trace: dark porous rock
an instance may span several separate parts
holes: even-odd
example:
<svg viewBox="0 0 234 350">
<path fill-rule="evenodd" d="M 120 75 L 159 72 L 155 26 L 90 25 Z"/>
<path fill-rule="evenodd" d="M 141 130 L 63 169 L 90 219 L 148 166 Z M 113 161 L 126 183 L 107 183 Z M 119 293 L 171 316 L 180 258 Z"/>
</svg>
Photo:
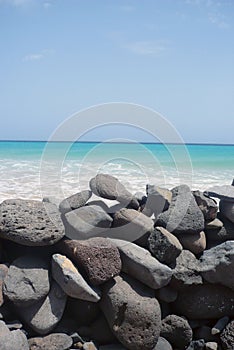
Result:
<svg viewBox="0 0 234 350">
<path fill-rule="evenodd" d="M 2 306 L 4 302 L 3 293 L 3 282 L 8 272 L 8 266 L 5 264 L 0 264 L 0 306 Z"/>
<path fill-rule="evenodd" d="M 60 213 L 55 205 L 50 203 L 43 203 L 39 201 L 18 199 L 12 200 L 6 200 L 0 204 L 0 236 L 5 239 L 11 240 L 19 244 L 30 246 L 42 246 L 55 244 L 57 242 L 64 236 L 64 226 L 60 217 Z"/>
<path fill-rule="evenodd" d="M 171 279 L 172 275 L 172 270 L 167 266 L 161 263 L 155 258 L 151 255 L 149 251 L 133 243 L 120 240 L 113 239 L 109 241 L 114 243 L 119 249 L 120 255 L 122 262 L 122 271 L 123 271 L 134 278 L 153 289 L 158 289 L 163 287 L 169 283 Z"/>
<path fill-rule="evenodd" d="M 179 291 L 177 299 L 173 304 L 174 312 L 187 318 L 192 319 L 217 319 L 224 316 L 234 316 L 234 292 L 230 289 L 226 287 L 219 285 L 203 284 L 205 285 L 195 285 L 184 288 L 180 291 Z"/>
<path fill-rule="evenodd" d="M 117 247 L 112 243 L 108 239 L 100 237 L 96 237 L 84 241 L 70 240 L 65 240 L 63 243 L 63 248 L 65 252 L 73 261 L 83 268 L 91 284 L 96 286 L 101 284 L 107 281 L 113 277 L 119 274 L 121 270 L 121 261 L 119 252 Z"/>
<path fill-rule="evenodd" d="M 112 200 L 116 200 L 127 205 L 128 205 L 134 209 L 138 209 L 139 208 L 139 204 L 137 200 L 125 187 L 118 179 L 110 175 L 106 174 L 99 174 L 90 180 L 90 187 L 94 194 L 103 198 L 109 199 Z"/>
<path fill-rule="evenodd" d="M 204 252 L 200 259 L 201 263 L 201 269 L 203 278 L 210 283 L 216 283 L 221 284 L 230 288 L 234 290 L 234 281 L 233 277 L 234 265 L 234 241 L 227 241 L 223 243 Z"/>
<path fill-rule="evenodd" d="M 66 308 L 69 313 L 71 316 L 75 321 L 77 326 L 79 327 L 84 326 L 88 326 L 92 323 L 98 318 L 100 313 L 100 309 L 97 303 L 90 302 L 72 298 L 68 298 L 67 306 Z"/>
<path fill-rule="evenodd" d="M 73 264 L 66 256 L 59 254 L 54 254 L 52 257 L 52 275 L 53 277 L 67 295 L 71 297 L 93 302 L 98 302 L 100 299 L 99 292 L 90 286 L 88 284 L 82 276 L 78 270 Z"/>
<path fill-rule="evenodd" d="M 222 347 L 225 350 L 233 350 L 234 348 L 234 320 L 233 320 L 225 327 L 220 336 Z"/>
<path fill-rule="evenodd" d="M 170 205 L 168 210 L 158 215 L 156 223 L 157 226 L 161 226 L 165 228 L 170 232 L 177 235 L 182 234 L 191 233 L 189 234 L 197 233 L 203 231 L 205 225 L 204 222 L 204 217 L 202 212 L 198 206 L 188 186 L 182 185 L 177 187 L 172 190 L 172 201 Z"/>
<path fill-rule="evenodd" d="M 215 219 L 217 215 L 218 207 L 216 201 L 208 196 L 202 192 L 198 190 L 192 192 L 198 205 L 202 212 L 204 216 L 205 221 L 211 221 Z"/>
<path fill-rule="evenodd" d="M 157 343 L 160 334 L 161 326 L 161 313 L 159 304 L 154 295 L 154 291 L 125 275 L 123 276 L 118 276 L 104 285 L 102 298 L 100 304 L 102 310 L 107 320 L 109 325 L 117 339 L 129 350 L 152 350 Z"/>
<path fill-rule="evenodd" d="M 88 190 L 83 190 L 85 191 L 82 191 L 62 200 L 59 205 L 59 209 L 62 214 L 64 214 L 68 212 L 79 208 L 85 205 L 86 203 L 90 198 L 92 194 L 92 192 Z"/>
<path fill-rule="evenodd" d="M 73 342 L 71 337 L 66 334 L 60 333 L 53 333 L 49 335 L 44 337 L 38 337 L 29 339 L 28 343 L 29 343 L 30 350 L 66 350 L 70 348 L 72 346 Z"/>
<path fill-rule="evenodd" d="M 215 335 L 221 333 L 226 326 L 229 322 L 230 321 L 229 317 L 225 316 L 223 317 L 217 321 L 215 325 L 213 327 L 211 331 L 213 335 Z"/>
<path fill-rule="evenodd" d="M 29 347 L 27 339 L 25 334 L 20 330 L 15 330 L 13 331 L 9 332 L 9 333 L 2 336 L 0 334 L 0 350 L 29 350 Z"/>
<path fill-rule="evenodd" d="M 162 302 L 169 303 L 174 302 L 177 298 L 178 294 L 177 290 L 176 290 L 169 286 L 164 286 L 166 287 L 160 288 L 160 289 L 156 291 L 156 298 L 160 301 L 164 301 Z"/>
<path fill-rule="evenodd" d="M 168 340 L 173 347 L 179 349 L 184 349 L 189 345 L 192 340 L 193 334 L 193 332 L 187 320 L 181 317 L 171 314 L 173 315 L 169 315 L 164 319 L 162 321 L 161 336 Z"/>
<path fill-rule="evenodd" d="M 234 186 L 230 185 L 224 185 L 220 186 L 215 186 L 211 188 L 204 192 L 208 195 L 215 198 L 224 199 L 224 200 L 234 202 Z"/>
<path fill-rule="evenodd" d="M 172 284 L 175 288 L 179 289 L 185 287 L 183 286 L 194 285 L 192 284 L 198 285 L 203 283 L 201 272 L 200 262 L 191 252 L 187 250 L 183 250 L 176 260 L 176 265 L 174 270 L 173 271 Z"/>
<path fill-rule="evenodd" d="M 6 297 L 15 304 L 19 305 L 30 305 L 46 296 L 48 293 L 50 288 L 49 273 L 49 266 L 48 261 L 43 259 L 43 258 L 32 255 L 26 255 L 14 260 L 10 267 L 7 275 L 4 280 L 3 292 Z"/>
<path fill-rule="evenodd" d="M 158 340 L 157 344 L 153 350 L 173 350 L 173 349 L 170 343 L 164 338 L 160 336 L 158 339 Z"/>
<path fill-rule="evenodd" d="M 64 220 L 66 231 L 66 236 L 72 239 L 86 239 L 100 235 L 104 231 L 108 230 L 111 226 L 113 220 L 110 215 L 107 214 L 105 210 L 104 210 L 99 206 L 95 205 L 85 206 L 71 211 L 65 214 Z"/>
<path fill-rule="evenodd" d="M 197 255 L 198 254 L 202 253 L 206 248 L 206 236 L 204 232 L 202 230 L 201 232 L 192 234 L 182 234 L 179 236 L 179 240 L 183 247 L 183 248 L 188 250 Z"/>
<path fill-rule="evenodd" d="M 143 212 L 145 215 L 150 216 L 154 213 L 155 218 L 161 213 L 169 208 L 170 202 L 171 204 L 172 195 L 171 191 L 167 189 L 159 187 L 155 185 L 151 185 L 147 184 L 146 187 L 147 199 Z"/>
<path fill-rule="evenodd" d="M 58 284 L 53 280 L 50 291 L 46 298 L 37 302 L 29 307 L 22 307 L 18 308 L 18 312 L 27 325 L 31 327 L 36 333 L 43 335 L 48 333 L 55 328 L 55 327 L 61 319 L 66 305 L 67 296 L 66 295 Z"/>
<path fill-rule="evenodd" d="M 206 345 L 204 340 L 202 339 L 198 339 L 200 340 L 196 340 L 192 341 L 186 349 L 187 350 L 204 350 L 206 349 Z"/>
<path fill-rule="evenodd" d="M 168 265 L 174 264 L 177 258 L 181 252 L 183 248 L 181 244 L 177 238 L 172 234 L 162 227 L 156 227 L 153 232 L 152 231 L 148 239 L 148 243 L 149 249 L 153 256 L 157 258 L 161 263 L 164 263 Z"/>
<path fill-rule="evenodd" d="M 122 239 L 128 241 L 135 241 L 143 236 L 147 233 L 152 231 L 154 224 L 153 220 L 140 212 L 133 209 L 123 208 L 114 214 L 113 225 L 109 237 L 113 238 Z"/>
<path fill-rule="evenodd" d="M 220 200 L 219 207 L 219 211 L 220 209 L 221 214 L 231 221 L 233 224 L 234 222 L 234 201 L 232 202 L 224 200 Z"/>
<path fill-rule="evenodd" d="M 231 221 L 226 218 L 219 212 L 218 214 L 218 218 L 222 221 L 223 225 L 224 226 L 216 228 L 210 229 L 205 228 L 207 229 L 205 231 L 207 239 L 210 242 L 214 242 L 217 244 L 224 242 L 228 240 L 234 240 L 234 225 Z"/>
</svg>

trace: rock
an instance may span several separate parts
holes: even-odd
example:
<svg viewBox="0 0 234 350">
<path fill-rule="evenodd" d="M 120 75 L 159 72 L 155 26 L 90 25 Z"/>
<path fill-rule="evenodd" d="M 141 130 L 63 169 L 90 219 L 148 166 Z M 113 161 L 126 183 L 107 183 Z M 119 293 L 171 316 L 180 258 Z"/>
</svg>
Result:
<svg viewBox="0 0 234 350">
<path fill-rule="evenodd" d="M 65 214 L 65 219 L 64 219 L 66 230 L 66 236 L 72 239 L 87 239 L 94 236 L 97 236 L 110 228 L 113 220 L 100 206 L 94 205 L 85 206 L 71 211 Z"/>
<path fill-rule="evenodd" d="M 223 222 L 217 218 L 216 217 L 213 221 L 207 222 L 206 221 L 205 228 L 206 230 L 213 229 L 219 229 L 223 227 Z"/>
<path fill-rule="evenodd" d="M 140 212 L 135 211 L 137 210 L 124 208 L 114 214 L 113 223 L 109 237 L 119 239 L 121 239 L 132 242 L 143 236 L 147 233 L 152 231 L 154 224 L 153 220 Z"/>
<path fill-rule="evenodd" d="M 213 342 L 219 341 L 219 336 L 215 335 L 212 334 L 212 328 L 206 325 L 202 325 L 204 326 L 195 329 L 194 332 L 194 339 L 197 340 L 202 339 L 206 342 L 215 341 Z"/>
<path fill-rule="evenodd" d="M 94 205 L 102 208 L 105 212 L 110 213 L 111 213 L 109 206 L 104 202 L 101 200 L 93 200 L 88 202 L 87 201 L 86 206 L 92 206 Z"/>
<path fill-rule="evenodd" d="M 202 285 L 194 285 L 183 288 L 179 293 L 177 299 L 173 305 L 174 312 L 180 315 L 182 315 L 189 319 L 217 319 L 227 315 L 228 316 L 234 316 L 234 292 L 228 288 L 220 285 L 215 285 L 206 284 Z"/>
<path fill-rule="evenodd" d="M 183 250 L 179 256 L 176 260 L 176 265 L 174 271 L 173 269 L 172 285 L 176 287 L 177 289 L 185 286 L 202 284 L 203 282 L 202 277 L 200 272 L 201 272 L 200 262 L 191 252 L 187 250 Z"/>
<path fill-rule="evenodd" d="M 71 337 L 66 334 L 60 333 L 52 333 L 54 334 L 49 334 L 49 335 L 42 338 L 41 337 L 33 338 L 29 339 L 29 344 L 30 350 L 66 350 L 70 348 L 72 346 L 73 342 Z"/>
<path fill-rule="evenodd" d="M 226 326 L 229 322 L 230 318 L 226 316 L 224 317 L 223 317 L 217 321 L 213 328 L 212 327 L 211 333 L 214 335 L 221 333 Z"/>
<path fill-rule="evenodd" d="M 221 341 L 222 347 L 224 350 L 233 350 L 234 348 L 234 320 L 233 320 L 226 326 L 222 332 L 220 337 Z"/>
<path fill-rule="evenodd" d="M 208 350 L 218 350 L 218 343 L 216 342 L 207 342 L 205 345 L 205 349 Z"/>
<path fill-rule="evenodd" d="M 4 321 L 0 321 L 0 341 L 2 337 L 6 335 L 10 334 L 10 331 Z"/>
<path fill-rule="evenodd" d="M 82 349 L 85 350 L 98 350 L 93 342 L 85 342 L 83 345 Z"/>
<path fill-rule="evenodd" d="M 76 323 L 76 327 L 84 326 L 88 326 L 96 320 L 100 313 L 100 310 L 97 304 L 98 303 L 89 302 L 77 299 L 69 298 L 68 299 L 67 306 L 66 308 L 71 316 L 75 321 Z"/>
<path fill-rule="evenodd" d="M 89 286 L 77 269 L 69 259 L 65 256 L 58 254 L 54 254 L 52 258 L 52 275 L 54 279 L 60 286 L 67 295 L 71 297 L 93 302 L 98 302 L 100 299 L 100 291 L 96 290 Z"/>
<path fill-rule="evenodd" d="M 170 343 L 164 338 L 160 336 L 158 339 L 158 340 L 156 347 L 152 350 L 173 350 L 173 349 Z"/>
<path fill-rule="evenodd" d="M 69 240 L 65 240 L 63 243 L 64 250 L 73 261 L 83 268 L 91 284 L 96 286 L 101 284 L 107 281 L 113 277 L 119 274 L 121 269 L 121 261 L 119 252 L 117 247 L 111 243 L 108 239 L 100 237 L 96 237 L 83 241 Z"/>
<path fill-rule="evenodd" d="M 118 240 L 112 239 L 111 241 L 117 246 L 119 250 L 122 263 L 122 271 L 133 277 L 151 288 L 156 289 L 162 288 L 170 282 L 172 275 L 172 271 L 169 267 L 165 265 L 160 263 L 156 258 L 152 257 L 149 251 L 136 245 L 136 244 L 128 242 L 122 240 Z"/>
<path fill-rule="evenodd" d="M 126 275 L 118 276 L 104 285 L 102 298 L 100 304 L 102 310 L 107 320 L 109 325 L 117 339 L 129 350 L 151 350 L 156 344 L 159 337 L 161 325 L 161 316 L 160 307 L 156 299 L 152 290 L 144 286 Z"/>
<path fill-rule="evenodd" d="M 12 199 L 10 200 L 6 200 L 0 204 L 0 236 L 5 239 L 11 240 L 19 244 L 30 246 L 42 246 L 55 244 L 57 242 L 64 236 L 64 227 L 58 210 L 55 204 L 47 203 L 43 203 L 39 201 L 18 199 Z"/>
<path fill-rule="evenodd" d="M 56 205 L 57 208 L 59 208 L 60 200 L 59 198 L 51 196 L 47 196 L 49 197 L 44 197 L 42 200 L 42 202 L 48 203 L 52 203 L 52 204 Z"/>
<path fill-rule="evenodd" d="M 195 254 L 199 254 L 203 252 L 206 248 L 206 236 L 204 232 L 202 230 L 201 232 L 192 234 L 182 234 L 179 236 L 179 240 L 183 247 L 183 248 L 188 250 Z"/>
<path fill-rule="evenodd" d="M 137 209 L 139 208 L 139 204 L 136 198 L 133 197 L 133 196 L 124 186 L 118 179 L 110 175 L 106 174 L 99 174 L 90 180 L 90 187 L 94 194 L 103 198 L 109 199 L 112 200 L 116 200 L 126 205 L 130 205 L 133 209 Z"/>
<path fill-rule="evenodd" d="M 92 192 L 88 190 L 84 190 L 84 191 L 79 192 L 68 197 L 61 201 L 59 205 L 59 209 L 62 214 L 64 214 L 70 211 L 83 207 L 90 198 L 92 194 Z"/>
<path fill-rule="evenodd" d="M 224 185 L 220 186 L 215 186 L 211 188 L 206 191 L 205 190 L 205 194 L 215 198 L 224 199 L 224 200 L 234 202 L 234 186 L 230 185 Z"/>
<path fill-rule="evenodd" d="M 223 215 L 233 223 L 234 223 L 234 201 L 232 202 L 224 200 L 220 200 L 219 207 L 220 211 L 222 214 Z"/>
<path fill-rule="evenodd" d="M 24 333 L 20 330 L 15 330 L 10 332 L 8 333 L 10 334 L 6 334 L 0 338 L 0 350 L 29 350 L 29 347 L 27 339 Z"/>
<path fill-rule="evenodd" d="M 203 339 L 199 339 L 199 340 L 192 341 L 188 347 L 187 346 L 186 350 L 204 350 L 205 348 L 205 343 Z"/>
<path fill-rule="evenodd" d="M 28 306 L 41 299 L 47 295 L 49 291 L 50 287 L 49 274 L 49 268 L 48 261 L 36 256 L 32 255 L 26 255 L 14 260 L 10 267 L 7 275 L 4 280 L 4 284 L 3 291 L 5 296 L 16 305 Z"/>
<path fill-rule="evenodd" d="M 61 319 L 65 308 L 67 299 L 66 295 L 58 284 L 53 280 L 50 291 L 48 295 L 45 299 L 39 301 L 32 305 L 28 307 L 21 307 L 17 309 L 22 318 L 33 330 L 39 334 L 43 335 L 49 333 L 58 323 Z"/>
<path fill-rule="evenodd" d="M 8 266 L 5 264 L 0 264 L 0 306 L 2 306 L 4 302 L 3 293 L 3 282 L 8 272 Z"/>
<path fill-rule="evenodd" d="M 158 215 L 159 214 L 168 209 L 171 202 L 172 196 L 172 192 L 167 189 L 154 185 L 149 185 L 149 183 L 146 187 L 147 199 L 143 212 L 146 216 L 151 216 L 153 213 L 156 219 Z"/>
<path fill-rule="evenodd" d="M 185 234 L 190 234 L 197 233 L 203 231 L 204 227 L 204 217 L 202 212 L 198 206 L 188 186 L 182 185 L 173 189 L 172 194 L 172 201 L 170 205 L 168 210 L 158 215 L 156 223 L 157 226 L 161 226 L 165 228 L 170 232 L 176 235 Z"/>
<path fill-rule="evenodd" d="M 211 221 L 215 219 L 217 215 L 218 207 L 216 201 L 211 198 L 202 192 L 200 191 L 194 191 L 192 192 L 195 198 L 197 204 L 202 212 L 204 216 L 205 221 Z"/>
<path fill-rule="evenodd" d="M 223 226 L 221 228 L 211 229 L 206 229 L 206 236 L 208 241 L 211 242 L 218 242 L 217 244 L 224 242 L 228 240 L 234 240 L 234 225 L 231 221 L 226 218 L 220 213 L 218 213 L 218 215 L 219 219 L 223 222 Z"/>
<path fill-rule="evenodd" d="M 203 278 L 210 283 L 218 283 L 228 287 L 234 290 L 233 270 L 234 268 L 234 241 L 227 241 L 223 243 L 204 252 L 200 259 L 201 263 L 201 269 Z"/>
<path fill-rule="evenodd" d="M 177 299 L 178 293 L 177 291 L 169 286 L 164 286 L 166 287 L 160 288 L 160 289 L 156 291 L 156 298 L 166 303 L 170 303 L 175 301 Z"/>
<path fill-rule="evenodd" d="M 178 239 L 172 234 L 162 227 L 156 227 L 153 232 L 152 231 L 148 239 L 148 243 L 149 249 L 153 256 L 157 258 L 161 263 L 164 263 L 168 265 L 172 265 L 175 264 L 176 259 L 179 255 L 181 252 L 183 248 Z"/>
<path fill-rule="evenodd" d="M 161 336 L 168 340 L 172 346 L 178 349 L 184 349 L 189 345 L 192 340 L 193 333 L 188 321 L 183 318 L 176 315 L 169 315 L 164 319 L 162 321 Z"/>
<path fill-rule="evenodd" d="M 128 350 L 120 344 L 107 344 L 109 345 L 104 345 L 99 347 L 99 350 Z"/>
</svg>

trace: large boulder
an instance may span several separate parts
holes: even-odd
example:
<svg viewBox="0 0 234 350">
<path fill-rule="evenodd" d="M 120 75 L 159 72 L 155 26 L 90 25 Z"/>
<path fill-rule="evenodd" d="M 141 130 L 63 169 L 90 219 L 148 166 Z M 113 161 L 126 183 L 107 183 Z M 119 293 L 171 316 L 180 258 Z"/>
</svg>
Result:
<svg viewBox="0 0 234 350">
<path fill-rule="evenodd" d="M 25 334 L 20 330 L 14 330 L 6 334 L 5 333 L 2 337 L 0 334 L 0 350 L 29 350 L 29 347 L 27 339 Z"/>
<path fill-rule="evenodd" d="M 234 223 L 233 223 L 219 212 L 218 215 L 219 221 L 220 219 L 223 224 L 222 227 L 219 223 L 219 227 L 213 228 L 209 228 L 207 227 L 205 231 L 207 239 L 207 241 L 216 243 L 217 244 L 224 242 L 228 240 L 234 240 Z"/>
<path fill-rule="evenodd" d="M 202 212 L 204 216 L 205 221 L 211 221 L 215 219 L 217 215 L 218 208 L 217 204 L 214 199 L 211 198 L 202 192 L 198 190 L 192 192 L 198 205 Z"/>
<path fill-rule="evenodd" d="M 151 255 L 149 251 L 133 243 L 120 240 L 112 239 L 111 241 L 117 246 L 119 250 L 122 263 L 122 271 L 133 277 L 141 282 L 154 289 L 159 289 L 163 287 L 169 283 L 171 279 L 172 275 L 172 270 L 167 266 L 161 263 L 155 258 Z"/>
<path fill-rule="evenodd" d="M 18 199 L 4 200 L 0 205 L 0 237 L 16 242 L 16 243 L 28 246 L 42 246 L 55 244 L 57 242 L 65 235 L 64 226 L 57 208 L 53 203 L 44 203 L 39 201 Z"/>
<path fill-rule="evenodd" d="M 48 335 L 44 337 L 37 337 L 29 339 L 29 342 L 30 350 L 66 350 L 70 348 L 72 346 L 73 342 L 72 338 L 69 335 L 61 333 L 54 333 Z"/>
<path fill-rule="evenodd" d="M 90 198 L 92 194 L 92 192 L 88 190 L 84 190 L 66 198 L 60 202 L 59 207 L 60 212 L 64 214 L 72 210 L 78 209 L 79 208 L 85 205 L 86 203 Z"/>
<path fill-rule="evenodd" d="M 165 228 L 170 232 L 176 235 L 183 234 L 190 234 L 197 233 L 203 231 L 205 225 L 204 222 L 204 217 L 202 212 L 198 206 L 188 186 L 184 185 L 176 187 L 172 190 L 172 201 L 170 205 L 168 210 L 158 215 L 156 223 L 157 226 L 161 226 Z"/>
<path fill-rule="evenodd" d="M 220 338 L 221 340 L 222 348 L 225 350 L 233 350 L 234 348 L 234 320 L 232 320 L 224 329 L 221 334 Z"/>
<path fill-rule="evenodd" d="M 102 310 L 107 320 L 110 327 L 117 338 L 127 349 L 134 350 L 152 350 L 157 343 L 160 334 L 161 324 L 161 313 L 159 304 L 154 295 L 154 291 L 125 275 L 123 276 L 118 276 L 104 285 L 102 298 L 100 304 Z"/>
<path fill-rule="evenodd" d="M 170 190 L 154 185 L 148 185 L 150 184 L 146 185 L 147 200 L 144 207 L 143 212 L 145 215 L 150 216 L 154 213 L 155 218 L 161 213 L 169 208 L 170 202 L 171 204 L 172 194 Z"/>
<path fill-rule="evenodd" d="M 219 209 L 223 216 L 230 220 L 233 224 L 234 222 L 234 201 L 232 202 L 224 200 L 220 200 L 219 207 Z"/>
<path fill-rule="evenodd" d="M 135 209 L 139 209 L 139 204 L 137 200 L 125 187 L 118 179 L 110 175 L 106 174 L 99 174 L 90 180 L 90 187 L 93 193 L 100 197 L 112 200 L 116 200 Z"/>
<path fill-rule="evenodd" d="M 183 318 L 176 315 L 171 314 L 162 320 L 161 336 L 168 340 L 170 343 L 174 348 L 183 350 L 184 349 L 189 345 L 192 340 L 193 334 L 193 332 L 187 320 Z"/>
</svg>

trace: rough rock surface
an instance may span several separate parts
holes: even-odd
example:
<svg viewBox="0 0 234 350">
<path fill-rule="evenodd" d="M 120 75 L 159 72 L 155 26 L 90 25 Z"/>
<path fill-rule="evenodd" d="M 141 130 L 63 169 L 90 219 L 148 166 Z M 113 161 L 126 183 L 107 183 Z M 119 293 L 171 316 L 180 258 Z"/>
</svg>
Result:
<svg viewBox="0 0 234 350">
<path fill-rule="evenodd" d="M 234 348 L 234 320 L 233 320 L 226 326 L 222 332 L 220 337 L 223 349 L 226 350 L 233 350 Z"/>
<path fill-rule="evenodd" d="M 220 200 L 219 207 L 219 209 L 222 214 L 223 215 L 233 223 L 234 223 L 234 201 L 232 202 L 224 200 Z"/>
<path fill-rule="evenodd" d="M 90 198 L 92 194 L 92 192 L 88 190 L 85 190 L 68 197 L 61 201 L 60 205 L 59 203 L 59 208 L 60 212 L 64 214 L 72 210 L 78 209 L 79 208 L 85 205 L 86 203 Z"/>
<path fill-rule="evenodd" d="M 118 179 L 110 175 L 106 174 L 99 174 L 90 180 L 90 187 L 94 194 L 103 198 L 114 200 L 116 200 L 135 209 L 139 209 L 139 204 L 136 198 L 133 197 L 133 196 Z"/>
<path fill-rule="evenodd" d="M 119 250 L 122 263 L 122 271 L 133 277 L 151 288 L 156 289 L 162 288 L 170 282 L 172 275 L 172 270 L 167 266 L 161 263 L 155 258 L 151 255 L 149 251 L 132 243 L 121 240 L 112 239 L 111 241 L 117 246 Z"/>
<path fill-rule="evenodd" d="M 158 339 L 158 340 L 156 347 L 152 350 L 173 350 L 173 349 L 170 343 L 164 338 L 160 336 Z"/>
<path fill-rule="evenodd" d="M 103 292 L 103 296 L 100 303 L 101 308 L 107 320 L 110 327 L 117 338 L 128 350 L 151 350 L 156 344 L 160 333 L 161 325 L 161 314 L 160 307 L 156 299 L 152 290 L 133 280 L 125 275 L 126 276 L 118 276 L 104 285 Z"/>
<path fill-rule="evenodd" d="M 91 284 L 96 286 L 101 284 L 107 281 L 113 277 L 119 274 L 121 269 L 121 261 L 119 252 L 117 247 L 108 240 L 108 239 L 100 237 L 92 238 L 84 241 L 68 240 L 63 241 L 63 249 L 73 261 L 83 268 Z"/>
<path fill-rule="evenodd" d="M 64 227 L 58 210 L 56 205 L 32 200 L 12 199 L 10 200 L 6 200 L 0 204 L 0 237 L 11 240 L 22 245 L 33 246 L 39 246 L 52 245 L 61 239 L 64 235 Z"/>
<path fill-rule="evenodd" d="M 192 234 L 182 234 L 179 236 L 179 240 L 183 247 L 183 248 L 188 250 L 195 254 L 199 254 L 203 252 L 205 250 L 206 246 L 206 236 L 204 232 L 202 230 L 201 232 Z"/>
<path fill-rule="evenodd" d="M 6 334 L 1 337 L 0 338 L 0 350 L 29 350 L 29 347 L 27 339 L 25 334 L 20 330 L 16 330 L 9 332 L 9 334 Z"/>
<path fill-rule="evenodd" d="M 148 216 L 150 216 L 154 213 L 155 218 L 161 213 L 169 208 L 170 202 L 171 204 L 172 195 L 171 191 L 167 189 L 159 187 L 155 185 L 148 185 L 150 184 L 146 185 L 147 200 L 143 210 L 143 213 Z"/>
<path fill-rule="evenodd" d="M 178 349 L 185 349 L 190 343 L 192 341 L 193 333 L 188 321 L 181 317 L 171 314 L 173 315 L 168 315 L 167 317 L 162 320 L 161 336 L 168 340 L 172 346 L 173 346 Z"/>
<path fill-rule="evenodd" d="M 0 264 L 0 307 L 1 307 L 4 301 L 3 296 L 3 282 L 8 272 L 8 266 L 4 264 Z"/>
<path fill-rule="evenodd" d="M 149 249 L 153 256 L 157 258 L 161 263 L 164 263 L 168 265 L 174 264 L 177 258 L 181 252 L 183 248 L 181 244 L 177 238 L 172 234 L 162 227 L 155 227 L 154 231 L 152 232 L 151 233 L 148 239 L 148 243 Z"/>
<path fill-rule="evenodd" d="M 53 277 L 67 295 L 71 297 L 93 302 L 98 302 L 100 299 L 99 292 L 90 286 L 88 284 L 79 272 L 77 268 L 73 264 L 67 257 L 60 254 L 54 254 L 52 258 L 52 275 Z"/>
<path fill-rule="evenodd" d="M 4 280 L 4 284 L 3 291 L 5 296 L 15 304 L 24 306 L 32 304 L 36 301 L 40 300 L 48 294 L 50 288 L 49 273 L 49 266 L 48 261 L 44 260 L 43 258 L 31 255 L 26 255 L 14 260 L 10 267 L 7 275 Z"/>
<path fill-rule="evenodd" d="M 226 218 L 219 212 L 218 214 L 218 218 L 222 221 L 223 225 L 222 227 L 211 229 L 206 229 L 205 234 L 206 232 L 207 241 L 214 242 L 216 245 L 220 243 L 224 242 L 228 240 L 234 240 L 234 225 L 231 221 Z"/>
<path fill-rule="evenodd" d="M 198 205 L 202 212 L 204 216 L 205 221 L 211 221 L 215 219 L 217 215 L 218 208 L 217 204 L 214 199 L 211 198 L 202 192 L 197 190 L 192 192 Z"/>
<path fill-rule="evenodd" d="M 72 346 L 73 342 L 71 337 L 66 334 L 60 333 L 53 333 L 49 335 L 42 338 L 43 337 L 37 337 L 29 339 L 29 342 L 30 350 L 66 350 L 70 348 Z"/>
</svg>

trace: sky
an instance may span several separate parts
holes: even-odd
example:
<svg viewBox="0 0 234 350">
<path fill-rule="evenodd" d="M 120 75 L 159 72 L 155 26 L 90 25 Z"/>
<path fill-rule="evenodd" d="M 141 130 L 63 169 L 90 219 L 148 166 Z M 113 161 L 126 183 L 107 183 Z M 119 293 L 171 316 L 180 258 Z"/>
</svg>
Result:
<svg viewBox="0 0 234 350">
<path fill-rule="evenodd" d="M 0 116 L 1 120 L 0 140 L 48 140 L 56 128 L 70 116 L 79 111 L 98 104 L 113 102 L 122 102 L 138 104 L 159 112 L 174 128 L 185 142 L 210 143 L 234 143 L 234 0 L 67 0 L 0 0 Z M 121 128 L 114 130 L 100 128 L 84 136 L 84 140 L 98 140 L 124 133 Z M 151 141 L 150 137 L 133 129 L 131 137 L 143 141 Z"/>
</svg>

